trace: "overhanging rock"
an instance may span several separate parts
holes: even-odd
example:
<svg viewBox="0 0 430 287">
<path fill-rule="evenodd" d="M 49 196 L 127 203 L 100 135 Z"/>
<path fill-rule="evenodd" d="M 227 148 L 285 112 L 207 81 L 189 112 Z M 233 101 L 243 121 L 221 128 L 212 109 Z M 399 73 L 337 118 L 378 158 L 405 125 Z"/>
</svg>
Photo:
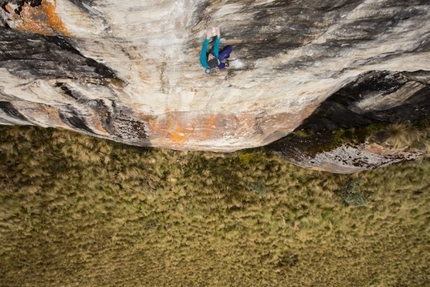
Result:
<svg viewBox="0 0 430 287">
<path fill-rule="evenodd" d="M 342 87 L 369 71 L 410 72 L 430 69 L 430 4 L 427 0 L 401 1 L 342 0 L 336 1 L 210 1 L 192 0 L 188 1 L 40 0 L 0 0 L 0 102 L 0 124 L 36 125 L 46 127 L 61 127 L 133 145 L 162 147 L 185 150 L 229 151 L 266 145 L 291 133 L 325 100 Z M 212 20 L 207 24 L 221 27 L 222 45 L 230 44 L 234 47 L 230 69 L 207 76 L 197 61 L 208 14 Z M 404 96 L 400 93 L 390 98 L 378 98 L 377 106 L 381 107 Z M 355 108 L 373 105 L 363 102 Z M 409 86 L 411 93 L 421 87 Z"/>
</svg>

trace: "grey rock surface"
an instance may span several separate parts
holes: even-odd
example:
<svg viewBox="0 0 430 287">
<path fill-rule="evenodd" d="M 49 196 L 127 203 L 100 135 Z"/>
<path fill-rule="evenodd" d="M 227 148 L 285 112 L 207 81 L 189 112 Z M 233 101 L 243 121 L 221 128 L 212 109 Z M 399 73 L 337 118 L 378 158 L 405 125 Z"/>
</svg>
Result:
<svg viewBox="0 0 430 287">
<path fill-rule="evenodd" d="M 389 165 L 398 162 L 425 157 L 425 148 L 410 148 L 415 143 L 430 140 L 427 133 L 430 122 L 430 72 L 398 73 L 393 73 L 386 71 L 377 72 L 373 71 L 363 75 L 346 85 L 327 99 L 299 126 L 295 132 L 269 145 L 267 147 L 295 164 L 303 167 L 339 173 L 352 173 Z M 404 141 L 407 145 L 398 147 L 388 144 L 387 140 L 390 136 Z M 399 127 L 391 131 L 393 125 Z"/>
</svg>

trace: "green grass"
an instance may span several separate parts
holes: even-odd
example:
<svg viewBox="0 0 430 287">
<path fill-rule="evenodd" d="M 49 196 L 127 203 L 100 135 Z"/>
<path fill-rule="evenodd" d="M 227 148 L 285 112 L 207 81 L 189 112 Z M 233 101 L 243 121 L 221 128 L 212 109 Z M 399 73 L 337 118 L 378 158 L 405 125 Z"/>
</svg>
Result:
<svg viewBox="0 0 430 287">
<path fill-rule="evenodd" d="M 410 162 L 352 175 L 338 175 L 298 168 L 261 148 L 229 154 L 176 151 L 130 147 L 62 130 L 27 127 L 0 127 L 0 286 L 424 286 L 429 284 L 430 225 L 429 160 Z M 346 199 L 338 194 L 359 195 L 366 200 L 364 206 L 345 205 Z"/>
</svg>

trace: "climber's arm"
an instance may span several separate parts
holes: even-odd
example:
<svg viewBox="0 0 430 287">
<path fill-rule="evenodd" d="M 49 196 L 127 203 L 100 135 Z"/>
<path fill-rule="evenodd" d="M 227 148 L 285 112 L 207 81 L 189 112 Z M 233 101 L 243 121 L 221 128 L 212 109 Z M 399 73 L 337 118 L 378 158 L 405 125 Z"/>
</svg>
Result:
<svg viewBox="0 0 430 287">
<path fill-rule="evenodd" d="M 209 43 L 209 39 L 206 38 L 203 43 L 202 46 L 200 54 L 200 61 L 201 65 L 205 68 L 209 68 L 209 66 L 207 62 L 207 50 Z"/>
<path fill-rule="evenodd" d="M 220 38 L 217 34 L 217 38 L 216 36 L 214 44 L 212 51 L 213 54 L 218 60 L 219 56 L 219 48 L 220 42 Z"/>
</svg>

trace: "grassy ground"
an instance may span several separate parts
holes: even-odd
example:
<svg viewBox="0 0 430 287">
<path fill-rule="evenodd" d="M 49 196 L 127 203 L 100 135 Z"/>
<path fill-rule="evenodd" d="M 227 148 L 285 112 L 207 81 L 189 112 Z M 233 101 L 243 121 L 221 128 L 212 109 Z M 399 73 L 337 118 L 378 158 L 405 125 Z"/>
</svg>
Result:
<svg viewBox="0 0 430 287">
<path fill-rule="evenodd" d="M 215 154 L 129 147 L 65 131 L 27 127 L 0 127 L 0 286 L 379 286 L 430 286 L 430 252 L 430 161 L 411 162 L 353 175 L 337 175 L 298 168 L 262 149 L 228 154 Z"/>
</svg>

